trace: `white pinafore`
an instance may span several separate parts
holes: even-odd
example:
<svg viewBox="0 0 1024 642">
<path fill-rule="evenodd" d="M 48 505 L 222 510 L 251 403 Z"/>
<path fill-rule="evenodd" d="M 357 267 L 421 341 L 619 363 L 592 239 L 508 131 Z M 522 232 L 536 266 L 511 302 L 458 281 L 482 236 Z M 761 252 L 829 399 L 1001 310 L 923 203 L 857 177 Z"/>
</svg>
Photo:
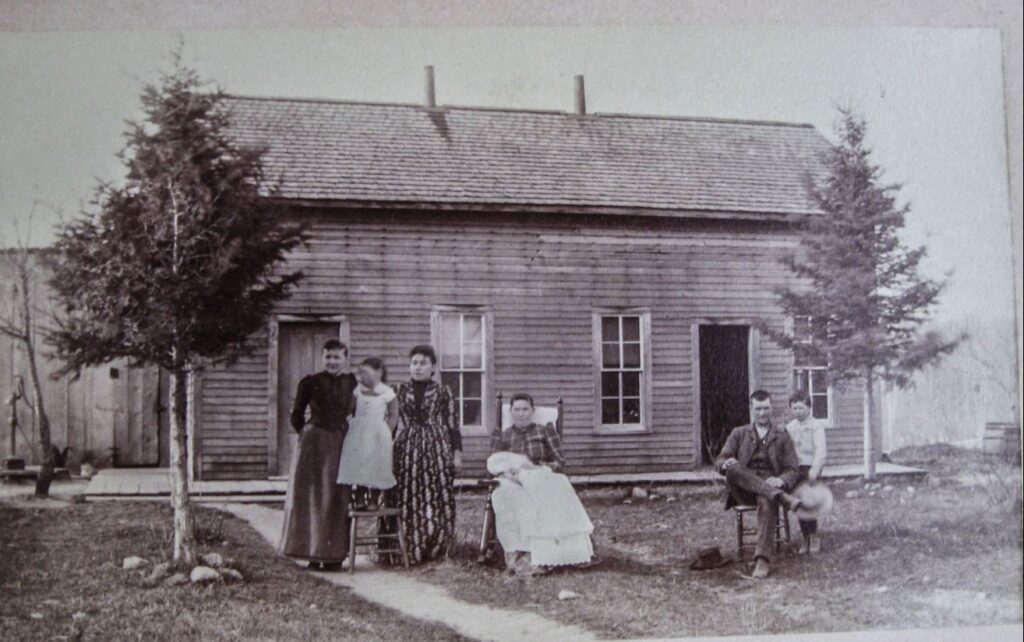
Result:
<svg viewBox="0 0 1024 642">
<path fill-rule="evenodd" d="M 387 385 L 379 384 L 370 395 L 361 385 L 353 392 L 356 408 L 354 416 L 350 419 L 348 432 L 342 448 L 337 483 L 381 489 L 391 488 L 397 483 L 393 474 L 392 435 L 386 420 L 387 405 L 396 397 L 394 391 Z"/>
</svg>

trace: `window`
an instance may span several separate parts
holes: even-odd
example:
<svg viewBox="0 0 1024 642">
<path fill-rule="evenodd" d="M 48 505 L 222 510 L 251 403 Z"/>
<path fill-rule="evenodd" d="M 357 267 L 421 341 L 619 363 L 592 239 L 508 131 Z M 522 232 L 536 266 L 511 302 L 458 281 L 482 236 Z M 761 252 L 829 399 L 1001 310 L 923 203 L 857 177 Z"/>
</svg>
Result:
<svg viewBox="0 0 1024 642">
<path fill-rule="evenodd" d="M 821 359 L 811 359 L 800 355 L 798 350 L 795 358 L 793 386 L 795 390 L 806 390 L 810 396 L 812 404 L 812 416 L 827 421 L 831 419 L 832 403 L 832 391 L 828 381 L 828 372 L 827 363 Z M 793 320 L 793 335 L 798 343 L 811 344 L 813 340 L 811 329 L 812 320 L 808 317 L 800 317 Z"/>
<path fill-rule="evenodd" d="M 601 313 L 595 315 L 595 354 L 598 395 L 596 411 L 598 418 L 598 428 L 616 430 L 643 430 L 647 422 L 649 367 L 649 316 L 645 313 L 629 313 L 617 314 Z"/>
<path fill-rule="evenodd" d="M 812 417 L 829 421 L 831 409 L 831 390 L 827 381 L 827 369 L 823 367 L 798 367 L 794 367 L 794 389 L 807 391 L 811 397 L 812 405 Z"/>
<path fill-rule="evenodd" d="M 488 352 L 488 313 L 477 310 L 441 309 L 435 311 L 433 322 L 435 333 L 434 340 L 439 349 L 439 367 L 441 382 L 449 387 L 454 397 L 457 417 L 460 428 L 476 428 L 482 431 L 486 425 L 484 414 L 487 384 Z"/>
</svg>

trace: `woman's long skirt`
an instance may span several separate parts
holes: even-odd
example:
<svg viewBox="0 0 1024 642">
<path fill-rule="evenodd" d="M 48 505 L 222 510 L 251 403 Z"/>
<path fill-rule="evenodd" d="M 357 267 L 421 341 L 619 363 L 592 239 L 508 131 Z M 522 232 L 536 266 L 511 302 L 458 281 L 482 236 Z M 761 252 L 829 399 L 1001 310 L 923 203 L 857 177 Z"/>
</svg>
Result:
<svg viewBox="0 0 1024 642">
<path fill-rule="evenodd" d="M 449 552 L 454 544 L 455 522 L 454 474 L 452 454 L 447 435 L 440 427 L 428 423 L 412 426 L 399 432 L 394 441 L 395 470 L 397 483 L 390 493 L 389 504 L 400 506 L 400 514 L 411 564 L 416 564 L 439 558 Z M 389 555 L 381 558 L 382 563 L 401 564 L 399 556 Z M 380 524 L 383 532 L 394 532 L 394 524 Z"/>
<path fill-rule="evenodd" d="M 327 563 L 343 562 L 348 552 L 348 519 L 346 519 L 350 488 L 336 483 L 344 435 L 342 432 L 328 431 L 309 426 L 300 435 L 297 449 L 292 462 L 286 499 L 284 524 L 280 548 L 284 555 L 299 559 Z"/>
</svg>

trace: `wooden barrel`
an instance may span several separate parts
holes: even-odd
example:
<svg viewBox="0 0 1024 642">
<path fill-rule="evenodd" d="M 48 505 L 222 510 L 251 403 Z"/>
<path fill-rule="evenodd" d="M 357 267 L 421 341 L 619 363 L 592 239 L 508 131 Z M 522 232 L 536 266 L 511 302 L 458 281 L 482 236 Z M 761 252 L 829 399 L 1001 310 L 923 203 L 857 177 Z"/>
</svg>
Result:
<svg viewBox="0 0 1024 642">
<path fill-rule="evenodd" d="M 1018 448 L 1019 430 L 1015 423 L 1005 422 L 987 422 L 985 426 L 983 437 L 983 451 L 985 455 L 994 458 L 999 458 L 1015 454 Z M 1011 433 L 1014 444 L 1011 448 L 1010 446 Z"/>
</svg>

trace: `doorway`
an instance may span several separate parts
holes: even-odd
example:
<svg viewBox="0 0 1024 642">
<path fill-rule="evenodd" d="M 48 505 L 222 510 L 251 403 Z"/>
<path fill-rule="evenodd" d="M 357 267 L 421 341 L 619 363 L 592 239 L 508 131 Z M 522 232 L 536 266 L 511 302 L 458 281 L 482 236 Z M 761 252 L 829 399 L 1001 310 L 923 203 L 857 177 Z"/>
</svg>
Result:
<svg viewBox="0 0 1024 642">
<path fill-rule="evenodd" d="M 290 423 L 290 415 L 298 384 L 304 376 L 318 372 L 322 369 L 321 356 L 323 343 L 331 339 L 339 339 L 339 322 L 308 322 L 280 322 L 278 332 L 277 363 L 277 435 L 277 476 L 288 476 L 292 455 L 297 446 L 298 436 Z"/>
<path fill-rule="evenodd" d="M 700 325 L 699 330 L 699 351 L 701 446 L 701 461 L 706 464 L 711 463 L 720 451 L 732 428 L 749 423 L 750 365 L 750 325 Z"/>
<path fill-rule="evenodd" d="M 111 425 L 113 436 L 113 446 L 111 450 L 111 464 L 115 467 L 165 467 L 169 465 L 169 403 L 168 399 L 169 379 L 168 373 L 157 367 L 129 367 L 119 364 L 108 369 L 105 376 L 110 386 L 92 390 L 94 400 L 111 411 Z M 98 390 L 109 391 L 109 397 L 105 398 Z"/>
</svg>

